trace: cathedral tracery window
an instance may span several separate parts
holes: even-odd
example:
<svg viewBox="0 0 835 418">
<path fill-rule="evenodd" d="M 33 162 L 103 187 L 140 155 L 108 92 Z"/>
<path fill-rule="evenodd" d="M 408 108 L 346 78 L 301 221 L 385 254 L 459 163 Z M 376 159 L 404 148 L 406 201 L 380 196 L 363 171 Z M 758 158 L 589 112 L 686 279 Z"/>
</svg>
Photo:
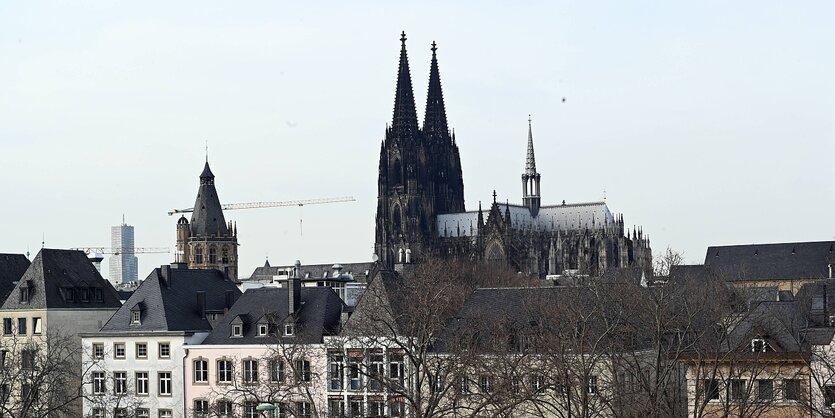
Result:
<svg viewBox="0 0 835 418">
<path fill-rule="evenodd" d="M 203 262 L 203 249 L 200 245 L 195 248 L 194 255 L 194 262 L 197 264 L 202 264 Z"/>
<path fill-rule="evenodd" d="M 223 247 L 221 253 L 221 263 L 225 264 L 229 263 L 229 252 L 227 247 Z"/>
<path fill-rule="evenodd" d="M 214 265 L 217 261 L 216 247 L 212 246 L 210 247 L 209 248 L 209 263 Z"/>
</svg>

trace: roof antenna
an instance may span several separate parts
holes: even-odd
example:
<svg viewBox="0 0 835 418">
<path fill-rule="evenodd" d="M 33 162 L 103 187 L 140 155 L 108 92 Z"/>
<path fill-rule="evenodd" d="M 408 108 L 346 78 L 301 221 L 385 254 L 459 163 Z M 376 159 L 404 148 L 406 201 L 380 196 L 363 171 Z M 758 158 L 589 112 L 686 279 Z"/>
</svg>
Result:
<svg viewBox="0 0 835 418">
<path fill-rule="evenodd" d="M 206 163 L 208 163 L 208 140 L 205 140 L 205 155 Z"/>
<path fill-rule="evenodd" d="M 42 249 L 44 248 L 45 244 L 45 234 L 46 233 L 42 232 Z"/>
</svg>

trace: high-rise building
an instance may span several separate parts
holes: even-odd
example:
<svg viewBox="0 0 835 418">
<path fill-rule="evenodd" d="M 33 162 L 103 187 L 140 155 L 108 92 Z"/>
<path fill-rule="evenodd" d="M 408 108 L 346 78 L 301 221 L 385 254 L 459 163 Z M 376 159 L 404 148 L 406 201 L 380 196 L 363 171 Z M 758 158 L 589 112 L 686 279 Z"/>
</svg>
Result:
<svg viewBox="0 0 835 418">
<path fill-rule="evenodd" d="M 111 246 L 115 253 L 110 259 L 109 272 L 109 279 L 114 284 L 133 282 L 138 281 L 138 260 L 134 253 L 135 248 L 134 235 L 134 227 L 125 223 L 123 218 L 123 224 L 111 227 Z"/>
</svg>

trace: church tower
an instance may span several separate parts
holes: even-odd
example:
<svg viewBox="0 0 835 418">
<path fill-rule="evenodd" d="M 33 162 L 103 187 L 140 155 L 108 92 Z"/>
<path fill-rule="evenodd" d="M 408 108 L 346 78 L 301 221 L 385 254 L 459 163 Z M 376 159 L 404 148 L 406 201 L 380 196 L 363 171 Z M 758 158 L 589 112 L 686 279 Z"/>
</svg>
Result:
<svg viewBox="0 0 835 418">
<path fill-rule="evenodd" d="M 214 183 L 214 176 L 207 161 L 200 176 L 200 184 L 190 223 L 183 215 L 177 222 L 177 262 L 186 263 L 189 268 L 198 269 L 215 269 L 225 272 L 230 279 L 236 280 L 238 272 L 237 243 L 237 233 L 236 226 L 225 220 Z"/>
<path fill-rule="evenodd" d="M 529 208 L 532 217 L 536 217 L 539 211 L 541 202 L 540 197 L 540 174 L 536 172 L 536 167 L 532 135 L 531 120 L 529 116 L 529 125 L 527 151 L 525 171 L 522 175 L 523 197 L 523 205 Z"/>
<path fill-rule="evenodd" d="M 463 179 L 458 148 L 448 126 L 437 58 L 437 45 L 433 42 L 427 98 L 423 128 L 419 129 L 405 42 L 407 37 L 402 32 L 399 66 L 392 123 L 386 130 L 380 153 L 378 188 L 378 205 L 376 221 L 375 252 L 384 266 L 391 268 L 396 262 L 418 261 L 430 252 L 437 235 L 436 215 L 442 213 L 456 213 L 464 211 Z"/>
</svg>

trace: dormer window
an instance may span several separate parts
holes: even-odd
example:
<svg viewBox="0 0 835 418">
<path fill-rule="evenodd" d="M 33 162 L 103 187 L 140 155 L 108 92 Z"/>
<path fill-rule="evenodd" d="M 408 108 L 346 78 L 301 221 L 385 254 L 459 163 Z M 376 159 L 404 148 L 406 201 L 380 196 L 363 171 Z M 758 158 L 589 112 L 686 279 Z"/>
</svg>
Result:
<svg viewBox="0 0 835 418">
<path fill-rule="evenodd" d="M 751 351 L 756 353 L 760 353 L 773 352 L 773 348 L 762 338 L 754 338 L 751 342 Z"/>
<path fill-rule="evenodd" d="M 19 299 L 20 303 L 29 303 L 29 288 L 24 286 L 19 289 L 20 293 L 19 295 Z"/>
<path fill-rule="evenodd" d="M 137 310 L 132 310 L 131 313 L 131 324 L 137 325 L 141 324 L 141 311 Z"/>
<path fill-rule="evenodd" d="M 74 300 L 73 288 L 69 287 L 64 287 L 62 288 L 61 289 L 61 294 L 65 301 L 68 302 L 73 302 Z"/>
<path fill-rule="evenodd" d="M 88 302 L 89 300 L 89 293 L 90 293 L 88 288 L 81 288 L 80 291 L 80 301 L 83 302 Z"/>
<path fill-rule="evenodd" d="M 294 325 L 292 324 L 285 324 L 284 329 L 284 335 L 287 336 L 293 336 L 294 334 Z"/>
<path fill-rule="evenodd" d="M 257 335 L 260 336 L 266 336 L 268 333 L 268 325 L 266 324 L 258 324 Z"/>
<path fill-rule="evenodd" d="M 234 337 L 242 337 L 242 325 L 240 324 L 233 324 L 232 327 L 231 336 Z"/>
<path fill-rule="evenodd" d="M 92 290 L 93 296 L 93 300 L 96 302 L 103 302 L 103 290 L 100 288 L 93 288 Z"/>
</svg>

